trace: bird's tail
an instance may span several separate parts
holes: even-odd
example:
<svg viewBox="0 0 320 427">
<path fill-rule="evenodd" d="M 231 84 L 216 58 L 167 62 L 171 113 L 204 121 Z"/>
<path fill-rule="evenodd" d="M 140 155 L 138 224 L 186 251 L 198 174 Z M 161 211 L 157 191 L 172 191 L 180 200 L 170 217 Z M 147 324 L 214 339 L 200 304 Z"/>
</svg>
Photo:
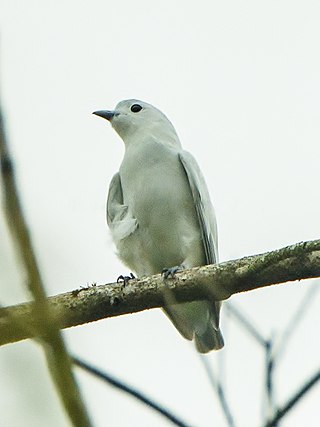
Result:
<svg viewBox="0 0 320 427">
<path fill-rule="evenodd" d="M 203 333 L 199 334 L 200 333 L 195 333 L 194 339 L 197 350 L 201 353 L 207 353 L 212 350 L 220 350 L 224 345 L 224 341 L 220 329 L 216 330 L 213 325 L 209 322 L 207 329 Z"/>
<path fill-rule="evenodd" d="M 197 350 L 201 353 L 207 353 L 212 350 L 220 350 L 224 345 L 223 337 L 218 326 L 219 318 L 220 303 L 212 303 L 208 301 L 195 301 L 193 302 L 176 304 L 168 306 L 164 310 L 165 312 L 182 336 L 189 340 L 194 340 Z"/>
</svg>

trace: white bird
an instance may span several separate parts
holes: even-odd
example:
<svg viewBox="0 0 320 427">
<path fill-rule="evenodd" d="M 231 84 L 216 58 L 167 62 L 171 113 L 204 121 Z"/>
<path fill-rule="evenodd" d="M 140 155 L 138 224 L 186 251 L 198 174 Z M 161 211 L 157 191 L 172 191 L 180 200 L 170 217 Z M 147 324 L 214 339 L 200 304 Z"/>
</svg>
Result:
<svg viewBox="0 0 320 427">
<path fill-rule="evenodd" d="M 112 126 L 125 143 L 125 153 L 119 172 L 115 174 L 110 184 L 107 205 L 107 221 L 120 259 L 139 276 L 145 276 L 161 273 L 165 268 L 170 274 L 180 268 L 189 268 L 218 262 L 216 220 L 206 185 L 196 161 L 189 153 L 183 150 L 177 134 L 172 124 L 162 112 L 146 102 L 132 99 L 121 101 L 113 111 L 108 110 L 96 111 L 95 114 L 109 120 Z M 194 340 L 197 350 L 202 353 L 222 348 L 224 344 L 219 325 L 220 302 L 212 301 L 196 301 L 186 303 L 174 304 L 164 310 L 184 338 Z"/>
</svg>

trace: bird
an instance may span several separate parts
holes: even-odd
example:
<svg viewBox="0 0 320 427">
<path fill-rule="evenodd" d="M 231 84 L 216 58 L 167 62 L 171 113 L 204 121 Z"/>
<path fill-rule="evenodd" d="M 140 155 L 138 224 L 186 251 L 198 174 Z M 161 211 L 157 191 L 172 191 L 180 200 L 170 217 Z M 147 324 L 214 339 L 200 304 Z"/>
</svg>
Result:
<svg viewBox="0 0 320 427">
<path fill-rule="evenodd" d="M 166 115 L 150 104 L 136 99 L 128 99 L 118 103 L 114 110 L 100 110 L 92 113 L 109 121 L 124 143 L 125 151 L 119 170 L 113 177 L 110 184 L 107 200 L 107 221 L 118 255 L 122 262 L 139 276 L 147 276 L 164 272 L 165 276 L 173 275 L 179 270 L 218 262 L 217 226 L 214 211 L 205 181 L 194 157 L 182 148 L 177 132 Z M 193 341 L 198 352 L 203 353 L 220 349 L 225 345 L 219 326 L 220 301 L 201 300 L 184 303 L 175 303 L 171 300 L 172 304 L 163 309 L 181 335 L 188 340 Z"/>
</svg>

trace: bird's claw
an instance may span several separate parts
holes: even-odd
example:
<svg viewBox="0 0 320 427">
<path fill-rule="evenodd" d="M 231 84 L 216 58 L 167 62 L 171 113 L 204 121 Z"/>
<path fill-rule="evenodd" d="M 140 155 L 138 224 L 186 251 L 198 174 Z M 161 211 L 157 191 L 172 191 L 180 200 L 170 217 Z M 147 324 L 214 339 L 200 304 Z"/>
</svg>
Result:
<svg viewBox="0 0 320 427">
<path fill-rule="evenodd" d="M 181 270 L 181 266 L 173 266 L 175 267 L 165 268 L 162 270 L 162 274 L 164 278 L 164 279 L 168 279 L 169 277 L 174 278 L 175 274 L 179 271 Z"/>
<path fill-rule="evenodd" d="M 130 273 L 130 276 L 126 276 L 120 275 L 117 279 L 117 283 L 123 282 L 125 286 L 129 281 L 130 280 L 135 279 L 135 275 L 134 277 L 133 273 Z"/>
</svg>

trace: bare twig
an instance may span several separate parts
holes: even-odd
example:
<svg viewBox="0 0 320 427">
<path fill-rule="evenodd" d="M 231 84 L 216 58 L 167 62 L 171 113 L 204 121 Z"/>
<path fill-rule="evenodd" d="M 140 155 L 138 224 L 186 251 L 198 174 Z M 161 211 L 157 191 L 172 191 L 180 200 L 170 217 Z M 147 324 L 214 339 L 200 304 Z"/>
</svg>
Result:
<svg viewBox="0 0 320 427">
<path fill-rule="evenodd" d="M 287 346 L 289 341 L 297 329 L 298 324 L 302 321 L 303 318 L 308 312 L 309 307 L 314 300 L 316 295 L 320 288 L 320 281 L 314 281 L 310 288 L 306 290 L 303 300 L 299 302 L 298 306 L 295 312 L 292 316 L 287 325 L 284 329 L 282 333 L 279 334 L 276 340 L 273 350 L 273 358 L 278 365 L 279 359 L 283 354 Z"/>
<path fill-rule="evenodd" d="M 264 338 L 262 334 L 258 331 L 257 327 L 253 324 L 252 320 L 249 320 L 248 316 L 243 314 L 235 305 L 229 302 L 224 305 L 228 313 L 233 316 L 249 335 L 263 348 L 265 355 L 265 378 L 263 390 L 263 414 L 266 413 L 268 418 L 273 415 L 275 403 L 274 402 L 274 398 L 273 375 L 274 371 L 273 346 L 273 339 L 268 340 Z M 266 404 L 264 403 L 266 398 Z"/>
<path fill-rule="evenodd" d="M 280 420 L 301 400 L 312 387 L 316 385 L 316 384 L 320 379 L 320 369 L 317 370 L 305 384 L 297 390 L 287 402 L 287 403 L 277 410 L 275 416 L 264 425 L 264 427 L 275 427 Z"/>
<path fill-rule="evenodd" d="M 319 290 L 319 282 L 314 282 L 309 290 L 308 289 L 302 301 L 293 315 L 284 331 L 278 335 L 276 339 L 265 339 L 249 319 L 232 304 L 229 302 L 225 304 L 225 308 L 229 314 L 231 314 L 258 343 L 264 348 L 266 365 L 265 372 L 265 394 L 267 401 L 267 417 L 269 418 L 274 416 L 275 410 L 274 389 L 273 380 L 275 369 L 279 361 L 279 357 L 281 357 L 289 340 L 296 329 L 298 324 L 306 313 L 308 307 L 314 299 L 315 295 Z M 277 425 L 280 418 L 275 418 L 273 426 Z"/>
<path fill-rule="evenodd" d="M 270 418 L 274 413 L 275 408 L 274 393 L 274 368 L 273 347 L 274 343 L 273 339 L 269 339 L 266 343 L 265 348 L 265 383 L 267 407 L 267 417 Z"/>
<path fill-rule="evenodd" d="M 274 416 L 275 412 L 274 387 L 274 382 L 273 378 L 281 357 L 284 353 L 290 339 L 293 335 L 297 328 L 298 323 L 302 320 L 303 316 L 308 312 L 308 308 L 319 289 L 319 283 L 314 283 L 307 291 L 302 301 L 293 315 L 282 333 L 279 333 L 276 339 L 272 339 L 268 341 L 265 349 L 266 355 L 266 392 L 268 408 L 268 414 L 267 418 L 269 419 Z M 275 427 L 279 424 L 277 420 L 273 422 Z"/>
<path fill-rule="evenodd" d="M 91 365 L 76 357 L 73 357 L 72 360 L 75 365 L 88 372 L 98 378 L 106 382 L 110 385 L 130 395 L 138 400 L 156 411 L 163 416 L 169 420 L 175 425 L 181 427 L 188 427 L 189 425 L 182 421 L 175 415 L 159 404 L 152 400 L 141 392 L 131 386 L 128 385 L 111 375 Z"/>
<path fill-rule="evenodd" d="M 3 184 L 3 189 L 5 212 L 11 235 L 22 264 L 27 276 L 28 287 L 34 298 L 34 317 L 36 320 L 38 334 L 43 338 L 42 342 L 51 374 L 57 388 L 60 397 L 70 419 L 75 426 L 87 427 L 91 425 L 90 421 L 84 406 L 71 369 L 71 363 L 58 327 L 50 315 L 50 306 L 47 301 L 41 276 L 33 248 L 29 231 L 25 221 L 18 193 L 14 172 L 13 165 L 5 135 L 4 126 L 0 110 L 0 146 L 1 172 Z M 15 320 L 10 320 L 12 330 L 16 329 L 16 326 L 23 323 L 20 318 Z M 20 328 L 20 330 L 31 331 L 33 326 Z M 10 319 L 11 315 L 6 318 Z"/>
<path fill-rule="evenodd" d="M 172 291 L 177 302 L 185 302 L 204 299 L 223 300 L 233 294 L 288 281 L 320 276 L 320 239 L 296 244 L 265 254 L 252 256 L 220 264 L 197 267 L 177 273 L 175 277 L 165 284 L 161 274 L 145 278 L 131 280 L 128 284 L 118 283 L 89 287 L 62 294 L 49 298 L 48 302 L 53 318 L 61 329 L 109 317 L 136 312 L 165 305 L 164 296 L 165 288 L 169 287 Z M 0 345 L 31 337 L 21 331 L 13 330 L 7 317 L 0 309 Z M 23 322 L 30 323 L 41 332 L 41 326 L 34 315 L 35 309 L 33 304 L 28 303 L 3 309 L 9 310 L 11 315 L 20 317 Z"/>
<path fill-rule="evenodd" d="M 235 423 L 231 411 L 230 407 L 228 403 L 225 395 L 223 386 L 219 380 L 214 377 L 213 371 L 208 362 L 207 356 L 199 354 L 199 356 L 203 364 L 212 387 L 217 393 L 218 399 L 228 427 L 235 427 Z"/>
<path fill-rule="evenodd" d="M 251 337 L 255 339 L 255 341 L 265 348 L 267 344 L 267 342 L 262 335 L 254 325 L 251 319 L 250 321 L 247 316 L 242 313 L 235 305 L 229 302 L 227 302 L 224 306 L 228 313 L 234 317 L 243 327 Z"/>
</svg>

